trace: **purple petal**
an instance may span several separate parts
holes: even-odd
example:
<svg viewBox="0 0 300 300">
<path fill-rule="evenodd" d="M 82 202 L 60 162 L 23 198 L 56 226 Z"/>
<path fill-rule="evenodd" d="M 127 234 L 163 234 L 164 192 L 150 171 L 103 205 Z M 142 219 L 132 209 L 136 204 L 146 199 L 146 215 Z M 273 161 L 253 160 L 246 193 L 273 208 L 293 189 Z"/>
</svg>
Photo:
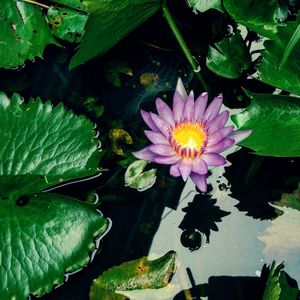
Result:
<svg viewBox="0 0 300 300">
<path fill-rule="evenodd" d="M 229 111 L 223 111 L 217 116 L 209 123 L 206 125 L 208 128 L 208 133 L 211 134 L 212 134 L 221 128 L 224 127 L 229 117 Z"/>
<path fill-rule="evenodd" d="M 186 101 L 184 107 L 183 115 L 185 120 L 194 121 L 194 94 L 192 90 Z"/>
<path fill-rule="evenodd" d="M 180 122 L 180 121 L 183 117 L 184 102 L 181 96 L 178 92 L 175 92 L 173 100 L 173 113 L 174 119 L 176 123 Z"/>
<path fill-rule="evenodd" d="M 170 170 L 170 175 L 174 177 L 178 177 L 182 175 L 181 174 L 179 170 L 179 163 L 178 163 L 171 165 Z"/>
<path fill-rule="evenodd" d="M 233 131 L 234 127 L 235 126 L 229 126 L 220 129 L 211 135 L 209 135 L 208 140 L 207 147 L 214 145 L 220 141 L 224 138 L 228 136 Z"/>
<path fill-rule="evenodd" d="M 182 81 L 181 78 L 178 78 L 176 89 L 176 93 L 177 92 L 181 95 L 182 99 L 186 100 L 188 96 L 187 97 L 187 93 Z"/>
<path fill-rule="evenodd" d="M 205 192 L 206 192 L 207 188 L 206 175 L 200 175 L 192 172 L 190 175 L 191 178 L 194 183 L 200 191 Z"/>
<path fill-rule="evenodd" d="M 154 144 L 162 144 L 169 145 L 169 142 L 163 134 L 159 132 L 151 131 L 146 130 L 145 133 L 146 137 Z"/>
<path fill-rule="evenodd" d="M 141 110 L 141 115 L 143 119 L 148 126 L 148 127 L 154 131 L 159 131 L 159 130 L 153 121 L 150 115 L 151 114 L 143 110 Z"/>
<path fill-rule="evenodd" d="M 132 153 L 136 158 L 149 161 L 151 162 L 155 162 L 155 157 L 156 159 L 157 155 L 153 153 L 153 152 L 149 150 L 149 146 L 143 149 Z"/>
<path fill-rule="evenodd" d="M 212 166 L 220 166 L 225 164 L 226 162 L 225 158 L 219 154 L 217 153 L 203 153 L 201 156 L 201 158 L 205 161 L 207 165 Z"/>
<path fill-rule="evenodd" d="M 188 180 L 187 179 L 190 175 L 192 168 L 192 159 L 182 159 L 179 164 L 179 170 L 181 174 L 184 181 Z"/>
<path fill-rule="evenodd" d="M 210 103 L 205 112 L 204 116 L 204 120 L 207 122 L 209 122 L 215 118 L 218 114 L 222 105 L 223 98 L 222 95 L 218 95 L 220 96 L 214 98 L 214 100 Z"/>
<path fill-rule="evenodd" d="M 207 153 L 218 153 L 224 151 L 233 145 L 234 145 L 234 140 L 230 138 L 224 138 L 219 142 L 211 146 L 208 146 L 205 151 Z"/>
<path fill-rule="evenodd" d="M 195 159 L 193 159 L 192 166 L 192 171 L 195 173 L 202 175 L 207 174 L 208 170 L 207 165 L 205 161 L 199 157 Z"/>
<path fill-rule="evenodd" d="M 163 156 L 172 156 L 176 155 L 176 153 L 173 148 L 169 145 L 157 144 L 153 145 L 151 145 L 149 146 L 149 150 L 156 154 Z"/>
<path fill-rule="evenodd" d="M 203 113 L 204 114 L 208 99 L 208 93 L 204 92 L 199 96 L 195 102 L 195 120 L 197 121 L 201 121 L 203 117 Z"/>
<path fill-rule="evenodd" d="M 175 126 L 175 122 L 173 117 L 173 113 L 169 106 L 163 101 L 159 98 L 157 98 L 156 101 L 156 105 L 157 111 L 160 117 L 170 125 L 173 126 Z"/>
<path fill-rule="evenodd" d="M 248 137 L 252 132 L 252 130 L 238 130 L 240 131 L 235 131 L 231 133 L 228 137 L 234 140 L 235 145 L 236 144 L 240 143 L 240 142 Z"/>
<path fill-rule="evenodd" d="M 178 155 L 174 155 L 176 156 L 157 156 L 154 161 L 157 163 L 162 164 L 166 164 L 166 165 L 170 164 L 174 164 L 181 160 L 182 158 Z"/>
<path fill-rule="evenodd" d="M 169 131 L 170 127 L 162 118 L 155 114 L 150 112 L 150 115 L 154 123 L 161 132 L 167 137 L 169 136 Z"/>
</svg>

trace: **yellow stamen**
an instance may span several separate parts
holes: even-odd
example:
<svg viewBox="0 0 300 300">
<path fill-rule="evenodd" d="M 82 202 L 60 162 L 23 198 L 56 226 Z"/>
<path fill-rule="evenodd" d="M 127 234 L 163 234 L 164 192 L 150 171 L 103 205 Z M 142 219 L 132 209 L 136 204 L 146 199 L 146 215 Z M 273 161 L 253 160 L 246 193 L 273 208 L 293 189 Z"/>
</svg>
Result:
<svg viewBox="0 0 300 300">
<path fill-rule="evenodd" d="M 181 156 L 187 158 L 194 158 L 200 156 L 201 154 L 207 138 L 207 134 L 204 129 L 203 125 L 200 123 L 188 122 L 184 122 L 179 124 L 172 130 L 170 134 L 170 142 L 175 151 Z"/>
</svg>

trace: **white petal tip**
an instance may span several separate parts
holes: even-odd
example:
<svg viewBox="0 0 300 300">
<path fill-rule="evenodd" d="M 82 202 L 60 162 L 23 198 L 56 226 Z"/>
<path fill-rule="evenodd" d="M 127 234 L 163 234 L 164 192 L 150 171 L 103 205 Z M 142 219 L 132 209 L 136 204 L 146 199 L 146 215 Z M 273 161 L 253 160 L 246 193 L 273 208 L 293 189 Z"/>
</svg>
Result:
<svg viewBox="0 0 300 300">
<path fill-rule="evenodd" d="M 176 90 L 181 96 L 184 100 L 187 98 L 187 93 L 183 83 L 180 77 L 179 77 L 177 82 L 176 89 Z"/>
</svg>

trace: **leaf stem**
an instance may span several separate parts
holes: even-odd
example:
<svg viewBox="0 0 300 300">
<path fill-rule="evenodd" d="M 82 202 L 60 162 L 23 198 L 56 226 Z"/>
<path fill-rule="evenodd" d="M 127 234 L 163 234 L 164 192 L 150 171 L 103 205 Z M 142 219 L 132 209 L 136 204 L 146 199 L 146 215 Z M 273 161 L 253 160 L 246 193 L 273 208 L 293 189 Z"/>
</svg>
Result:
<svg viewBox="0 0 300 300">
<path fill-rule="evenodd" d="M 175 37 L 183 52 L 191 66 L 196 76 L 205 90 L 208 90 L 209 88 L 202 75 L 200 72 L 201 69 L 199 64 L 190 51 L 188 47 L 173 18 L 165 2 L 162 7 L 163 13 L 169 26 L 171 29 Z"/>
<path fill-rule="evenodd" d="M 22 2 L 24 2 L 36 5 L 46 9 L 48 9 L 51 7 L 42 3 L 36 2 L 38 1 L 30 0 L 22 0 Z"/>
</svg>

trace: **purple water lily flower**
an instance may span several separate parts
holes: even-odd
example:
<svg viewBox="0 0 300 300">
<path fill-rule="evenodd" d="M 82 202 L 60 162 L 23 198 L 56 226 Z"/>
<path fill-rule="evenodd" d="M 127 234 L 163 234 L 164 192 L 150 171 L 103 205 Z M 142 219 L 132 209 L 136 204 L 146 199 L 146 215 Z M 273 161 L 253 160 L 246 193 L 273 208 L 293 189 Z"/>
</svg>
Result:
<svg viewBox="0 0 300 300">
<path fill-rule="evenodd" d="M 151 130 L 146 130 L 145 134 L 152 144 L 141 150 L 133 153 L 135 157 L 152 162 L 171 165 L 169 174 L 176 177 L 181 176 L 185 182 L 189 176 L 197 187 L 204 193 L 207 189 L 206 176 L 208 172 L 208 167 L 213 166 L 220 166 L 226 163 L 225 158 L 219 154 L 242 140 L 250 135 L 251 130 L 234 131 L 234 126 L 225 126 L 229 116 L 229 111 L 220 112 L 223 100 L 222 95 L 217 96 L 207 107 L 208 93 L 202 93 L 195 101 L 193 91 L 188 96 L 181 80 L 179 78 L 173 100 L 173 110 L 161 99 L 156 99 L 156 106 L 158 114 L 150 113 L 141 110 L 142 118 Z"/>
</svg>

